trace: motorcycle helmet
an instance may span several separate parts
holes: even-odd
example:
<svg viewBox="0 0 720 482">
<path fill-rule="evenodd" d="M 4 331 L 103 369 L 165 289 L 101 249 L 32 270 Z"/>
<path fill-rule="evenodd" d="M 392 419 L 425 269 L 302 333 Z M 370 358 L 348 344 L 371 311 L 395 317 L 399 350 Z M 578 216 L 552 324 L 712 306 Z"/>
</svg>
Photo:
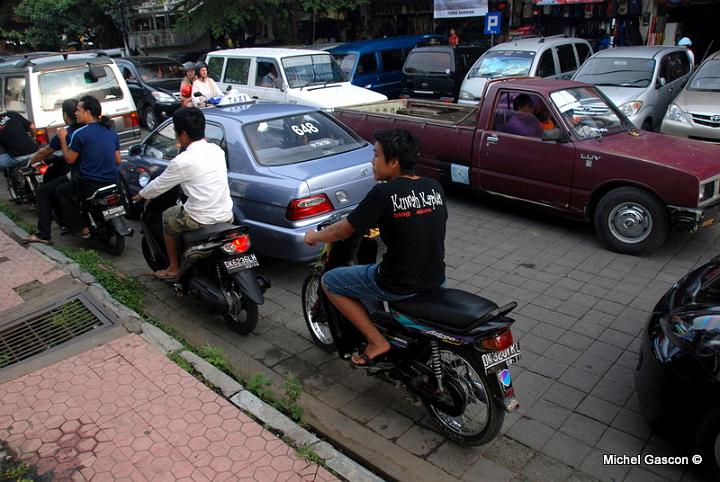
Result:
<svg viewBox="0 0 720 482">
<path fill-rule="evenodd" d="M 190 61 L 183 63 L 182 66 L 183 71 L 194 70 L 195 68 L 195 64 L 192 62 L 188 62 Z"/>
<path fill-rule="evenodd" d="M 182 97 L 190 97 L 192 93 L 192 88 L 189 84 L 185 84 L 180 88 L 180 93 Z"/>
<path fill-rule="evenodd" d="M 196 63 L 195 66 L 196 71 L 198 71 L 202 68 L 208 68 L 207 64 L 203 61 L 200 61 Z"/>
<path fill-rule="evenodd" d="M 679 46 L 685 46 L 689 47 L 692 46 L 692 42 L 688 37 L 684 37 L 680 39 L 677 44 Z"/>
</svg>

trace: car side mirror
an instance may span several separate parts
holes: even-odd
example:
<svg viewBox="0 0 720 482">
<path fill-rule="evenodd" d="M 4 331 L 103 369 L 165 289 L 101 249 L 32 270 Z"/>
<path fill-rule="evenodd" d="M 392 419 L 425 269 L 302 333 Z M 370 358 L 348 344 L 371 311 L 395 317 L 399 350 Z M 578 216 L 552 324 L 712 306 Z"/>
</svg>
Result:
<svg viewBox="0 0 720 482">
<path fill-rule="evenodd" d="M 663 77 L 659 77 L 656 83 L 656 87 L 659 88 L 660 88 L 666 85 L 666 79 Z"/>
<path fill-rule="evenodd" d="M 142 153 L 142 145 L 137 144 L 139 145 L 134 145 L 130 146 L 128 153 L 131 156 L 140 156 Z"/>
<path fill-rule="evenodd" d="M 104 68 L 100 66 L 88 65 L 88 71 L 84 75 L 85 80 L 89 83 L 96 83 L 100 78 L 108 76 Z"/>
<path fill-rule="evenodd" d="M 542 136 L 542 141 L 554 141 L 558 143 L 565 143 L 569 142 L 569 139 L 563 130 L 559 128 L 553 128 L 543 131 Z"/>
<path fill-rule="evenodd" d="M 232 90 L 232 86 L 230 85 L 228 85 L 225 91 L 228 92 L 230 92 Z"/>
</svg>

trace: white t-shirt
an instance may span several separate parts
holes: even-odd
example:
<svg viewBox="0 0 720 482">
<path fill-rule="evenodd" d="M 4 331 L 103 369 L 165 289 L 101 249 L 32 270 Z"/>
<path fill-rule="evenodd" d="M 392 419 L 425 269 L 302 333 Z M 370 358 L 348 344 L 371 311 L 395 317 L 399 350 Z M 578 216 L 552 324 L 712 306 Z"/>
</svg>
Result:
<svg viewBox="0 0 720 482">
<path fill-rule="evenodd" d="M 223 94 L 221 90 L 217 86 L 213 78 L 207 77 L 204 82 L 198 79 L 193 82 L 192 93 L 192 97 L 191 97 L 193 105 L 197 107 L 204 105 L 207 101 L 207 99 L 217 96 L 222 96 Z M 199 91 L 203 97 L 196 97 L 194 94 Z"/>
<path fill-rule="evenodd" d="M 139 194 L 146 199 L 155 198 L 179 184 L 188 198 L 184 206 L 186 213 L 195 221 L 202 224 L 213 224 L 230 221 L 233 215 L 232 211 L 233 205 L 229 189 L 225 153 L 219 146 L 203 139 L 191 143 L 186 150 L 175 157 L 169 164 L 163 173 L 141 190 Z"/>
</svg>

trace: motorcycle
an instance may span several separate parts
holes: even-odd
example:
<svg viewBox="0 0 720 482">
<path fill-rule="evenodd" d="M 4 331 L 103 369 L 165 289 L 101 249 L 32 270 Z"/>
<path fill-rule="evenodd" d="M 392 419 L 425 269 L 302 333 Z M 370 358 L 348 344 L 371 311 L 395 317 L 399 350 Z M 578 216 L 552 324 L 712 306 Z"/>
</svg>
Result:
<svg viewBox="0 0 720 482">
<path fill-rule="evenodd" d="M 211 312 L 223 315 L 229 327 L 238 334 L 248 334 L 254 330 L 258 321 L 258 306 L 264 303 L 263 293 L 272 285 L 264 276 L 254 274 L 253 269 L 260 265 L 251 248 L 251 240 L 246 226 L 220 223 L 182 233 L 177 251 L 181 254 L 181 273 L 177 281 L 172 281 L 177 296 L 189 295 L 205 305 Z M 162 211 L 180 202 L 180 192 L 177 187 L 147 202 L 141 214 L 142 240 L 141 246 L 143 255 L 150 268 L 155 272 L 168 266 L 168 258 L 163 237 L 162 220 Z"/>
<path fill-rule="evenodd" d="M 37 205 L 38 199 L 38 190 L 40 185 L 53 180 L 60 176 L 67 174 L 69 168 L 61 155 L 52 155 L 43 162 L 39 162 L 26 166 L 19 166 L 14 168 L 15 172 L 9 172 L 6 174 L 8 183 L 8 189 L 12 199 L 16 204 L 28 203 Z"/>
<path fill-rule="evenodd" d="M 372 320 L 391 345 L 391 349 L 376 366 L 365 368 L 369 374 L 396 386 L 404 386 L 411 395 L 422 402 L 437 426 L 450 439 L 465 445 L 483 445 L 494 439 L 500 431 L 506 413 L 519 408 L 508 367 L 520 358 L 519 346 L 513 339 L 510 327 L 515 320 L 505 316 L 518 305 L 514 301 L 500 308 L 490 300 L 460 290 L 441 287 L 398 301 L 375 304 L 364 303 Z M 375 263 L 377 258 L 379 230 L 375 229 L 366 234 L 356 233 L 345 240 L 326 244 L 318 261 L 302 286 L 303 313 L 312 338 L 320 347 L 329 352 L 335 351 L 343 360 L 349 360 L 353 352 L 361 353 L 366 342 L 358 330 L 333 306 L 319 285 L 323 273 L 340 266 Z M 324 223 L 318 229 L 326 228 L 331 223 Z"/>
<path fill-rule="evenodd" d="M 125 248 L 125 237 L 133 236 L 135 230 L 128 226 L 124 217 L 126 211 L 121 192 L 116 184 L 111 184 L 99 188 L 86 198 L 79 198 L 79 210 L 89 229 L 91 237 L 97 239 L 107 252 L 114 255 L 121 255 Z"/>
</svg>

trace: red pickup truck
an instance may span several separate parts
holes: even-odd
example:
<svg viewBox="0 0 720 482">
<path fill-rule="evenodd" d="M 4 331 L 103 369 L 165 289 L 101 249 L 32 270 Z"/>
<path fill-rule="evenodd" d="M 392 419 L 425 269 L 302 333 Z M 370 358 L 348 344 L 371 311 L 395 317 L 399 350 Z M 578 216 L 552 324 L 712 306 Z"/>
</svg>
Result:
<svg viewBox="0 0 720 482">
<path fill-rule="evenodd" d="M 421 140 L 421 153 L 418 163 L 418 173 L 448 183 L 467 185 L 476 191 L 519 201 L 568 216 L 593 221 L 599 239 L 608 249 L 638 255 L 659 248 L 671 229 L 695 232 L 698 228 L 715 224 L 720 211 L 720 146 L 712 144 L 637 130 L 600 91 L 591 85 L 570 81 L 531 79 L 508 79 L 489 82 L 479 106 L 470 106 L 406 99 L 367 104 L 337 109 L 334 116 L 370 142 L 375 129 L 406 128 Z"/>
</svg>

